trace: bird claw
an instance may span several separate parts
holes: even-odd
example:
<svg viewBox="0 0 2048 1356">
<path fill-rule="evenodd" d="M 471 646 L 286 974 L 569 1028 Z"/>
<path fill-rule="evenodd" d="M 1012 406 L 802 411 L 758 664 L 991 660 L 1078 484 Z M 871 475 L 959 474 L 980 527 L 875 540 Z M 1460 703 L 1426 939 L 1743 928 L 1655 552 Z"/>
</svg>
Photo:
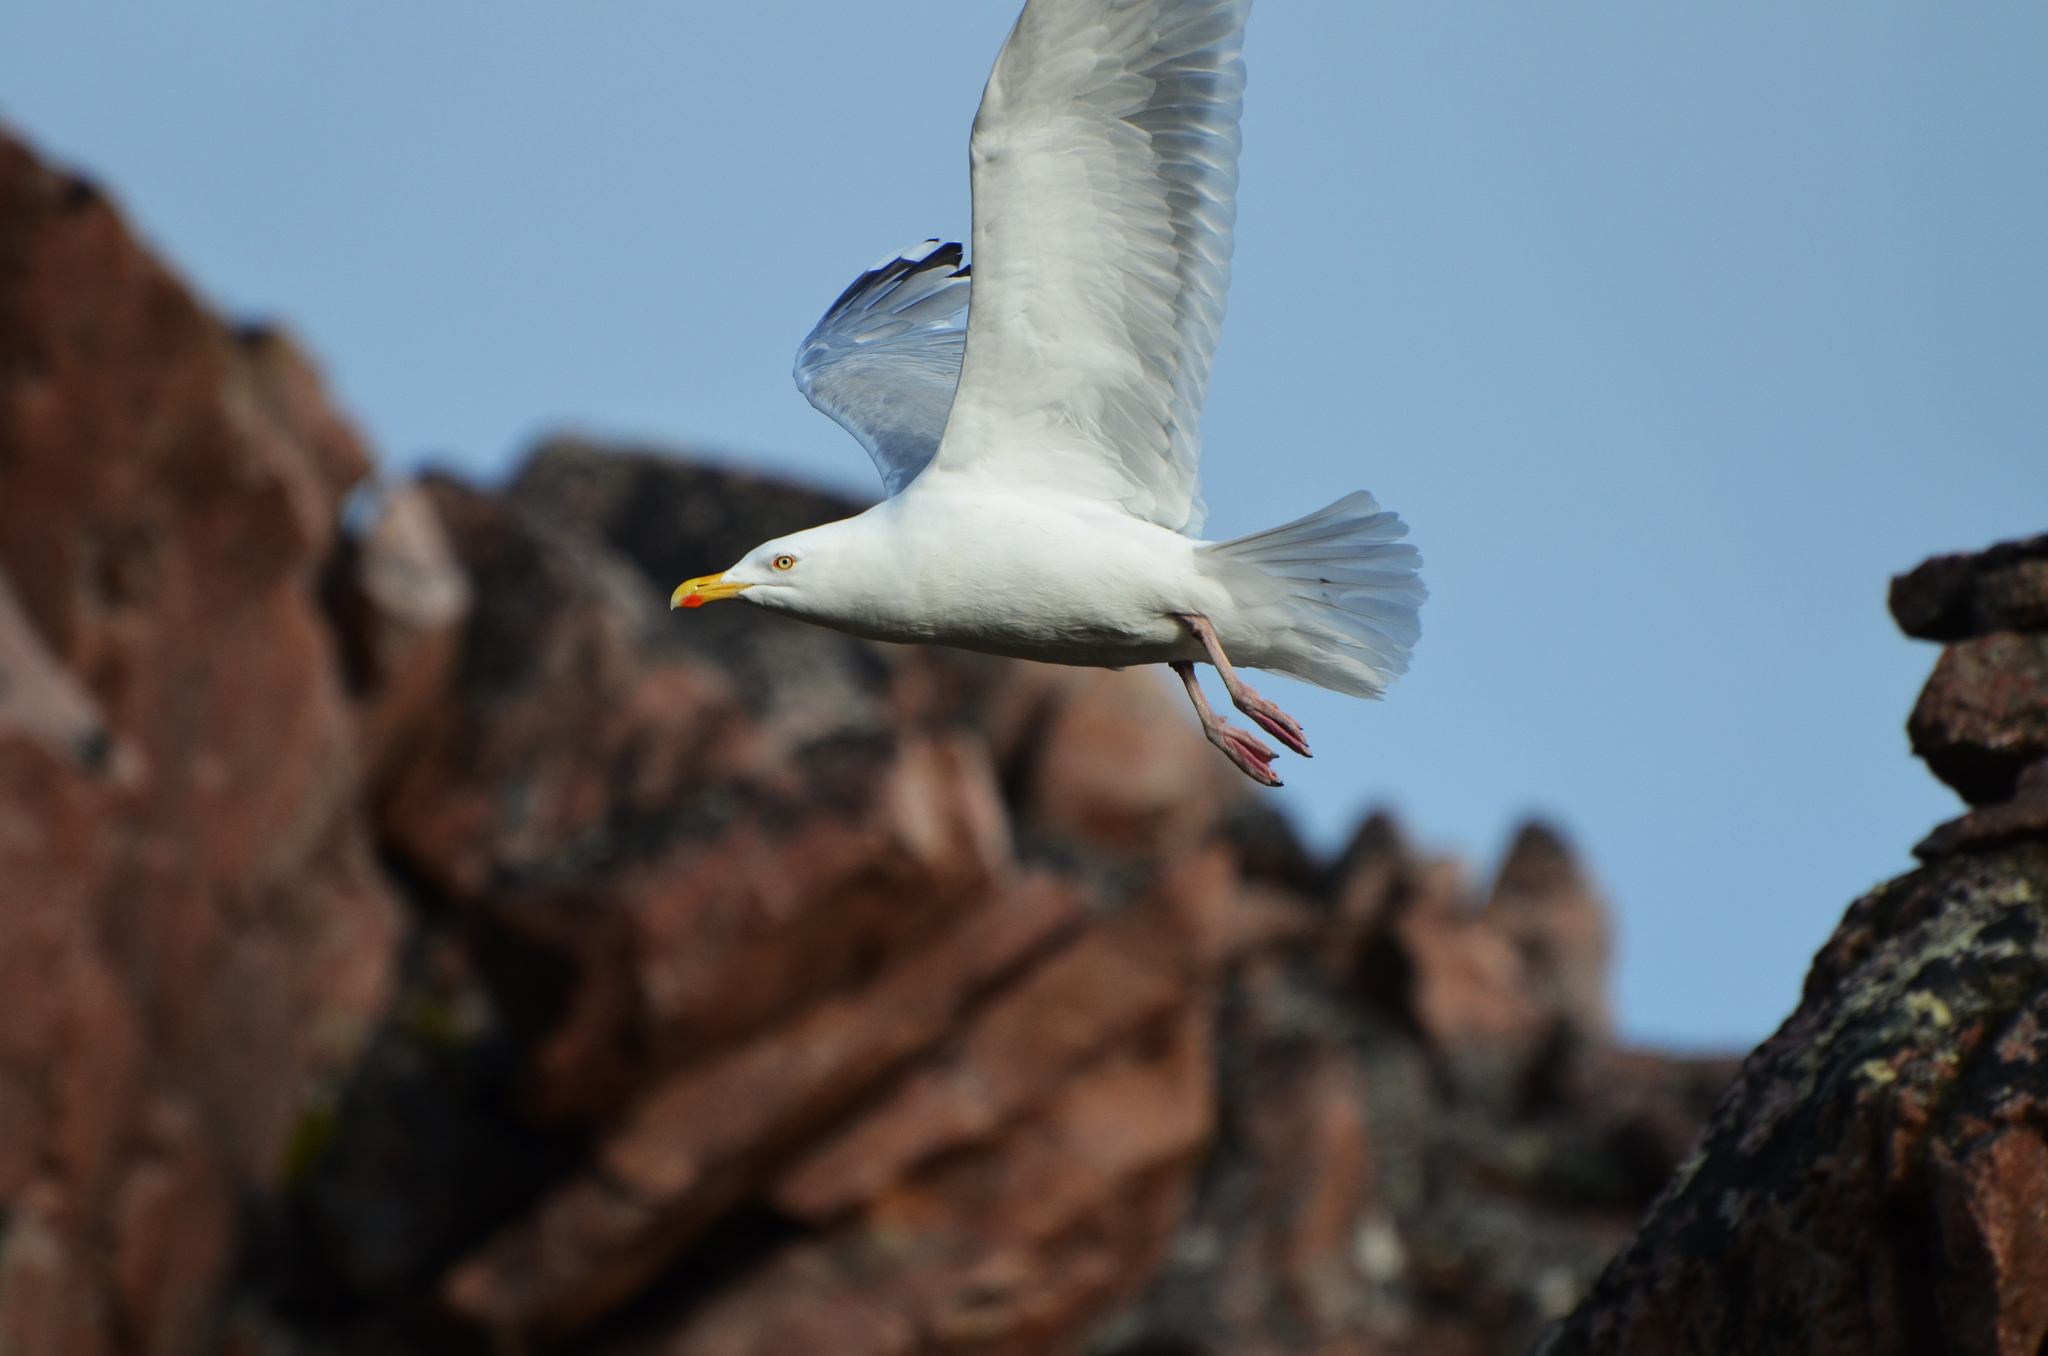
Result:
<svg viewBox="0 0 2048 1356">
<path fill-rule="evenodd" d="M 1241 694 L 1235 694 L 1235 706 L 1296 754 L 1305 757 L 1312 757 L 1304 732 L 1298 722 L 1271 702 L 1262 698 L 1248 685 L 1240 684 Z"/>
<path fill-rule="evenodd" d="M 1283 785 L 1271 768 L 1277 754 L 1248 732 L 1231 726 L 1215 714 L 1203 695 L 1191 661 L 1171 661 L 1171 666 L 1183 682 L 1206 737 L 1244 774 L 1267 788 Z M 1308 750 L 1297 725 L 1284 713 L 1260 699 L 1241 684 L 1227 668 L 1227 659 L 1217 666 L 1224 675 L 1237 705 L 1290 747 L 1306 756 Z M 1206 619 L 1185 618 L 1197 635 L 1209 639 Z M 1248 705 L 1241 693 L 1248 694 L 1253 705 Z"/>
<path fill-rule="evenodd" d="M 1271 766 L 1278 755 L 1250 733 L 1219 721 L 1205 730 L 1210 740 L 1247 776 L 1264 786 L 1278 787 L 1283 784 Z"/>
</svg>

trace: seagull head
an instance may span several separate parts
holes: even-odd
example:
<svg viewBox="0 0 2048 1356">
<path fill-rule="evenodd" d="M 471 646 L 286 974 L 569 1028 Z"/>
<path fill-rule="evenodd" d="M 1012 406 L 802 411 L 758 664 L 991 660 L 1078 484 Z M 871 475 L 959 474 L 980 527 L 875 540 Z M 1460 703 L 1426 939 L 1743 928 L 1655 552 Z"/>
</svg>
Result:
<svg viewBox="0 0 2048 1356">
<path fill-rule="evenodd" d="M 861 519 L 856 518 L 795 533 L 761 544 L 724 573 L 693 578 L 677 586 L 670 597 L 671 608 L 694 608 L 709 602 L 738 597 L 758 606 L 820 620 L 835 620 L 855 615 L 872 591 L 877 569 L 887 568 L 875 559 Z"/>
</svg>

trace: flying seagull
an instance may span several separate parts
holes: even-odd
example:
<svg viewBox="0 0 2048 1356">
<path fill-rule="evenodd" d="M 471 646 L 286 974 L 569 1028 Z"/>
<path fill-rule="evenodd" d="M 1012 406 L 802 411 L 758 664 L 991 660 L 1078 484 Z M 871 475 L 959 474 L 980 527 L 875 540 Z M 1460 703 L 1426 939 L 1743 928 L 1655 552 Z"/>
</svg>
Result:
<svg viewBox="0 0 2048 1356">
<path fill-rule="evenodd" d="M 672 607 L 733 598 L 879 641 L 932 643 L 1073 666 L 1168 664 L 1180 675 L 1208 738 L 1251 779 L 1275 787 L 1274 751 L 1209 708 L 1193 666 L 1206 659 L 1240 711 L 1293 751 L 1310 754 L 1299 724 L 1243 682 L 1232 661 L 1371 699 L 1406 669 L 1425 593 L 1403 523 L 1361 491 L 1287 525 L 1221 543 L 1202 540 L 1198 423 L 1220 327 L 1231 258 L 1247 0 L 1028 0 L 992 71 L 971 133 L 972 273 L 958 245 L 929 241 L 860 275 L 800 346 L 794 379 L 813 405 L 846 428 L 874 458 L 888 497 L 861 515 L 768 541 L 727 571 L 680 584 Z"/>
</svg>

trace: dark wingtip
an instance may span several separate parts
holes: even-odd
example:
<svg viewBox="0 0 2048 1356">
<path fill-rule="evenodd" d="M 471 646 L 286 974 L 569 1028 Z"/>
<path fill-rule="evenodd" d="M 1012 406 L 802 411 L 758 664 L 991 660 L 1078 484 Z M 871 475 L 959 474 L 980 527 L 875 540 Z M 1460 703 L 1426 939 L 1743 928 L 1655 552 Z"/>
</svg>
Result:
<svg viewBox="0 0 2048 1356">
<path fill-rule="evenodd" d="M 842 310 L 857 296 L 905 277 L 939 268 L 952 269 L 950 276 L 969 276 L 968 268 L 962 267 L 963 247 L 959 242 L 944 242 L 918 259 L 912 259 L 902 254 L 860 275 L 838 297 L 825 313 L 828 318 Z"/>
</svg>

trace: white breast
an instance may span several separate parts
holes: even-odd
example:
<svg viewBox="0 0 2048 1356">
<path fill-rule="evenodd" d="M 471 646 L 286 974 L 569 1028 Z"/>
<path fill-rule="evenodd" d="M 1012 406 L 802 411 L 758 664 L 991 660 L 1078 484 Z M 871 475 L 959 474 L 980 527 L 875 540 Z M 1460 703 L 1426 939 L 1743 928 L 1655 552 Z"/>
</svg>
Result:
<svg viewBox="0 0 2048 1356">
<path fill-rule="evenodd" d="M 1174 614 L 1227 608 L 1229 600 L 1215 581 L 1195 568 L 1194 541 L 1101 504 L 1054 492 L 1034 493 L 976 483 L 974 478 L 926 474 L 910 491 L 866 514 L 887 555 L 889 584 L 875 593 L 874 635 L 890 639 L 917 638 L 988 652 L 1069 664 L 1120 665 L 1199 657 L 1199 648 Z"/>
</svg>

